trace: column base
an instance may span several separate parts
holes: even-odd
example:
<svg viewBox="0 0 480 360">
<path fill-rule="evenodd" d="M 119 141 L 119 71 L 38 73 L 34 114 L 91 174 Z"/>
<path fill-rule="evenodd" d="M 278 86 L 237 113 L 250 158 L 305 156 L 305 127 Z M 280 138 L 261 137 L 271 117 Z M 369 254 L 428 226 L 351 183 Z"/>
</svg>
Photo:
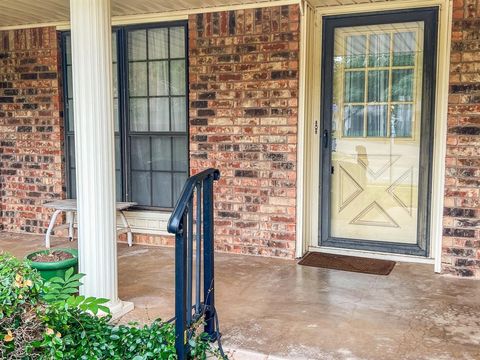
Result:
<svg viewBox="0 0 480 360">
<path fill-rule="evenodd" d="M 113 304 L 109 303 L 106 305 L 109 307 L 112 318 L 111 320 L 116 320 L 134 309 L 134 305 L 133 302 L 119 300 Z"/>
</svg>

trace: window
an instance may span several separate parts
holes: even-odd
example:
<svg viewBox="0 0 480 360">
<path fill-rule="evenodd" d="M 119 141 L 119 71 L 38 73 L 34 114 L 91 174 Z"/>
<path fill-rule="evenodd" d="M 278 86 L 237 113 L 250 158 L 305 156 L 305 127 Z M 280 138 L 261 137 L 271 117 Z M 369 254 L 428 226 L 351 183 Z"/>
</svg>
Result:
<svg viewBox="0 0 480 360">
<path fill-rule="evenodd" d="M 342 119 L 342 127 L 341 136 L 345 137 L 410 138 L 414 137 L 416 110 L 419 101 L 416 97 L 416 88 L 419 84 L 418 79 L 421 79 L 421 59 L 418 54 L 423 34 L 423 28 L 421 23 L 404 23 L 393 26 L 360 27 L 338 30 L 340 42 L 336 44 L 335 69 L 335 75 L 338 92 L 335 96 L 337 100 Z"/>
<path fill-rule="evenodd" d="M 116 195 L 118 201 L 136 201 L 141 208 L 173 208 L 188 175 L 188 122 L 186 38 L 186 26 L 183 22 L 165 25 L 125 27 L 115 29 L 112 34 L 112 61 L 114 100 L 116 176 Z M 67 190 L 69 197 L 76 198 L 74 136 L 74 128 L 70 39 L 70 33 L 63 33 L 64 80 L 65 114 L 65 141 L 67 172 Z"/>
</svg>

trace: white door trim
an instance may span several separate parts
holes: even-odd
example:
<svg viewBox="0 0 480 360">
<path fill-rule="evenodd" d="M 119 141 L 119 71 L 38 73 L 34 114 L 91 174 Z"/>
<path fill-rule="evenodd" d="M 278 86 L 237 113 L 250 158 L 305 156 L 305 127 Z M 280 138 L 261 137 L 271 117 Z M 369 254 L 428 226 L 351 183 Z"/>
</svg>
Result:
<svg viewBox="0 0 480 360">
<path fill-rule="evenodd" d="M 320 159 L 319 134 L 314 130 L 320 124 L 320 77 L 321 61 L 322 17 L 330 15 L 337 15 L 381 11 L 434 7 L 439 7 L 439 19 L 438 38 L 435 119 L 432 179 L 436 179 L 432 184 L 430 232 L 430 258 L 396 255 L 394 257 L 408 261 L 423 262 L 427 260 L 435 263 L 435 272 L 441 272 L 442 231 L 447 120 L 451 30 L 452 16 L 452 0 L 424 0 L 412 1 L 408 0 L 399 2 L 382 2 L 365 4 L 349 5 L 327 8 L 316 8 L 314 21 L 307 21 L 305 26 L 301 28 L 303 32 L 308 31 L 314 32 L 313 36 L 308 37 L 303 33 L 305 50 L 304 61 L 300 63 L 300 75 L 304 74 L 305 82 L 300 84 L 309 90 L 304 93 L 300 92 L 300 106 L 305 110 L 299 113 L 299 125 L 304 127 L 298 131 L 305 136 L 299 136 L 298 151 L 303 153 L 298 158 L 304 163 L 299 168 L 298 181 L 297 230 L 296 255 L 301 257 L 306 251 L 319 250 L 325 249 L 318 246 L 318 232 L 319 192 L 320 185 L 319 172 Z M 358 250 L 346 250 L 353 255 L 358 255 Z M 307 12 L 303 11 L 301 22 L 305 21 L 304 17 Z M 307 46 L 307 38 L 314 40 Z M 370 256 L 374 258 L 374 253 L 364 252 Z M 375 254 L 383 257 L 391 254 Z M 326 249 L 331 252 L 339 249 Z"/>
</svg>

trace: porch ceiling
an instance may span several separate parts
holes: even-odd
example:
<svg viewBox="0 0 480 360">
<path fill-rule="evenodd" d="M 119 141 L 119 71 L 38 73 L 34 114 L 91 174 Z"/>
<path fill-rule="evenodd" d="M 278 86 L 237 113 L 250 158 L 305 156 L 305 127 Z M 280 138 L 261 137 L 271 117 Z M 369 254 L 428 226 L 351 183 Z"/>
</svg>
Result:
<svg viewBox="0 0 480 360">
<path fill-rule="evenodd" d="M 19 26 L 24 26 L 38 24 L 49 24 L 64 23 L 69 21 L 69 0 L 0 0 L 0 28 Z M 169 0 L 112 0 L 112 16 L 120 16 L 158 13 L 165 13 L 189 10 L 203 10 L 216 7 L 249 4 L 256 4 L 263 5 L 266 3 L 274 3 L 276 0 L 177 0 L 173 1 Z M 372 3 L 392 0 L 308 0 L 313 6 L 337 6 L 361 3 Z M 279 3 L 287 3 L 290 1 L 280 0 Z"/>
</svg>

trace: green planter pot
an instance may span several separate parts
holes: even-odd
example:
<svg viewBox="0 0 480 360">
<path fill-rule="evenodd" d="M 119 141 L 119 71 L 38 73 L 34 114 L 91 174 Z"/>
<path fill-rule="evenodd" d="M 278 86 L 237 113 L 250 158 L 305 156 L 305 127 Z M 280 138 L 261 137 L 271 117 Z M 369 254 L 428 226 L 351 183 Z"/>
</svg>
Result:
<svg viewBox="0 0 480 360">
<path fill-rule="evenodd" d="M 43 250 L 34 252 L 26 256 L 26 258 L 32 268 L 37 269 L 41 275 L 44 280 L 49 280 L 54 277 L 59 277 L 63 279 L 66 271 L 70 268 L 74 267 L 74 274 L 78 273 L 78 251 L 75 249 L 54 249 L 50 250 Z M 60 261 L 56 262 L 38 262 L 30 260 L 36 255 L 48 253 L 51 251 L 61 251 L 69 253 L 73 255 L 73 258 Z"/>
</svg>

